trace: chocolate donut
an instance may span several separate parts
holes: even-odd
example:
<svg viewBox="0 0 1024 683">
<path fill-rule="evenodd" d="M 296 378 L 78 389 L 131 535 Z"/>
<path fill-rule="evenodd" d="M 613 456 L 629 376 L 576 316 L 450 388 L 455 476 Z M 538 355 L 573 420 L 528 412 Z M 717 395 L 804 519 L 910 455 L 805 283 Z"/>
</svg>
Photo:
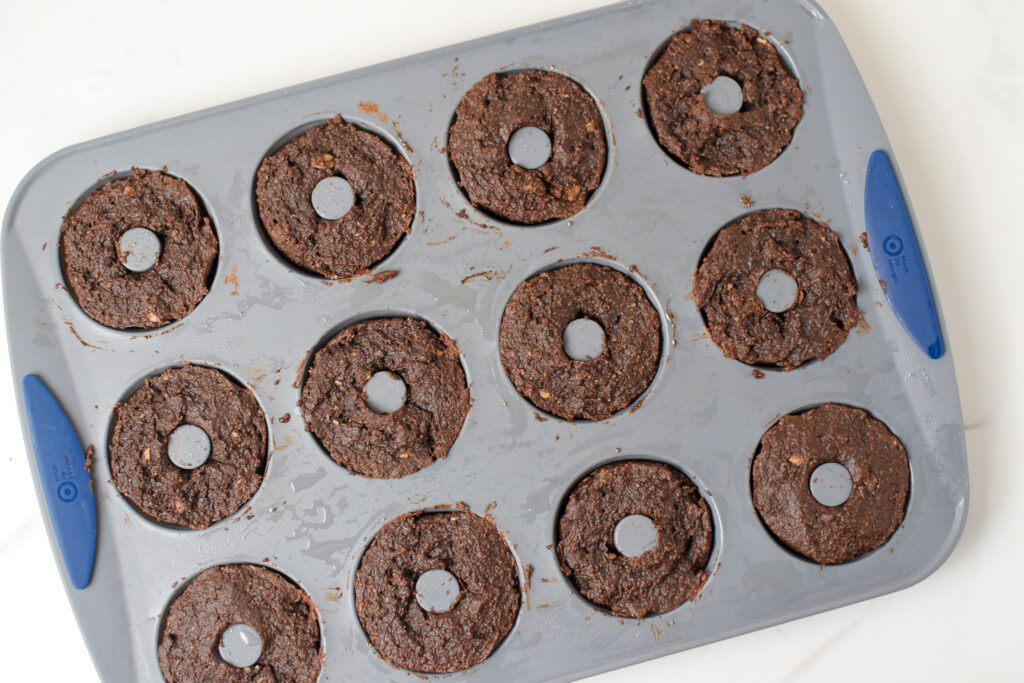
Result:
<svg viewBox="0 0 1024 683">
<path fill-rule="evenodd" d="M 625 461 L 605 465 L 592 472 L 573 488 L 559 520 L 557 552 L 563 573 L 569 576 L 585 598 L 617 615 L 637 618 L 670 611 L 696 596 L 708 577 L 706 570 L 713 542 L 713 526 L 708 506 L 688 477 L 669 465 L 648 461 Z M 618 552 L 614 539 L 616 524 L 629 515 L 643 515 L 652 521 L 658 533 L 658 541 L 655 547 L 633 558 Z"/>
<path fill-rule="evenodd" d="M 180 320 L 191 312 L 206 295 L 218 251 L 218 240 L 195 195 L 184 181 L 162 172 L 133 169 L 131 175 L 109 180 L 93 191 L 63 220 L 60 241 L 60 255 L 66 282 L 73 297 L 88 316 L 103 325 L 119 329 L 159 327 Z M 124 233 L 135 228 L 147 228 L 160 239 L 160 252 L 153 267 L 141 272 L 134 272 L 123 265 L 119 242 Z"/>
<path fill-rule="evenodd" d="M 820 564 L 835 564 L 849 561 L 883 545 L 903 521 L 910 483 L 909 461 L 903 445 L 882 422 L 860 409 L 838 404 L 826 404 L 809 411 L 784 417 L 764 434 L 752 464 L 752 492 L 754 507 L 773 535 L 794 551 Z M 834 507 L 823 505 L 814 498 L 810 488 L 812 474 L 821 464 L 836 462 L 846 468 L 852 478 L 852 490 L 846 502 Z"/>
<path fill-rule="evenodd" d="M 358 322 L 342 330 L 315 354 L 301 396 L 301 407 L 308 431 L 312 431 L 335 461 L 353 472 L 371 478 L 390 479 L 408 475 L 446 455 L 458 436 L 470 406 L 468 386 L 456 343 L 445 334 L 436 332 L 425 322 L 408 318 L 381 318 Z M 391 413 L 378 413 L 368 406 L 363 386 L 377 372 L 391 372 L 405 383 L 407 390 L 404 406 Z"/>
<path fill-rule="evenodd" d="M 606 145 L 603 124 L 596 103 L 577 83 L 565 76 L 544 70 L 530 70 L 510 73 L 492 73 L 474 85 L 459 103 L 449 132 L 448 151 L 460 185 L 474 205 L 502 218 L 516 223 L 533 224 L 572 216 L 583 209 L 588 198 L 600 183 L 606 163 Z M 507 149 L 511 135 L 524 126 L 542 129 L 551 140 L 551 157 L 537 169 L 527 169 L 512 162 Z"/>
<path fill-rule="evenodd" d="M 332 120 L 304 132 L 264 159 L 258 171 L 255 190 L 260 219 L 273 244 L 296 266 L 333 279 L 349 278 L 365 271 L 389 255 L 401 239 L 410 231 L 415 212 L 415 187 L 411 166 L 379 136 L 343 122 L 339 115 Z M 311 197 L 318 183 L 328 177 L 341 177 L 350 185 L 355 196 L 354 204 L 346 214 L 334 221 L 321 217 L 314 208 Z"/>
<path fill-rule="evenodd" d="M 388 522 L 377 534 L 364 554 L 355 575 L 354 587 L 357 616 L 372 645 L 389 664 L 422 673 L 450 673 L 467 669 L 481 663 L 497 648 L 513 627 L 520 607 L 520 591 L 515 561 L 502 535 L 490 520 L 465 510 L 449 512 L 410 513 Z M 416 582 L 421 575 L 432 570 L 445 570 L 457 579 L 459 590 L 454 606 L 443 612 L 426 611 L 416 600 Z"/>
<path fill-rule="evenodd" d="M 262 480 L 268 456 L 266 418 L 252 392 L 234 383 L 224 373 L 207 367 L 188 365 L 166 370 L 158 376 L 149 378 L 125 401 L 115 406 L 113 428 L 109 446 L 110 463 L 115 487 L 144 513 L 161 522 L 196 529 L 205 528 L 235 512 L 254 495 Z M 171 434 L 177 427 L 188 424 L 201 428 L 209 438 L 211 447 L 208 459 L 200 466 L 191 470 L 178 467 L 169 458 L 168 445 Z"/>
<path fill-rule="evenodd" d="M 796 211 L 780 209 L 765 209 L 741 218 L 719 232 L 695 274 L 693 294 L 696 304 L 703 314 L 709 335 L 726 356 L 750 364 L 774 365 L 790 370 L 813 358 L 824 359 L 841 345 L 860 318 L 856 303 L 857 286 L 848 260 L 837 235 L 826 226 Z M 766 271 L 780 269 L 793 277 L 798 287 L 796 303 L 782 312 L 770 312 L 757 296 L 758 283 Z"/>
<path fill-rule="evenodd" d="M 581 262 L 541 273 L 519 285 L 505 308 L 499 334 L 501 360 L 509 377 L 520 394 L 542 410 L 565 419 L 603 419 L 626 407 L 645 391 L 655 376 L 661 354 L 661 333 L 658 313 L 638 284 L 614 268 Z M 604 329 L 605 345 L 600 355 L 591 360 L 577 361 L 567 356 L 563 343 L 564 329 L 579 318 L 594 320 Z"/>
<path fill-rule="evenodd" d="M 750 26 L 732 27 L 721 21 L 699 20 L 672 37 L 664 52 L 649 69 L 643 79 L 649 121 L 660 145 L 693 172 L 706 176 L 748 175 L 762 169 L 774 160 L 791 141 L 793 130 L 802 117 L 803 94 L 797 80 L 789 71 L 773 45 Z M 741 108 L 732 114 L 714 114 L 705 103 L 703 89 L 720 76 L 730 77 L 741 86 L 743 101 Z"/>
<path fill-rule="evenodd" d="M 168 606 L 158 648 L 160 668 L 167 683 L 210 681 L 231 683 L 285 681 L 292 683 L 314 683 L 318 678 L 323 659 L 317 609 L 307 593 L 279 573 L 259 565 L 237 564 L 212 567 L 201 572 Z M 221 658 L 218 652 L 223 632 L 235 624 L 245 624 L 257 632 L 262 640 L 262 651 L 257 662 L 248 667 L 236 667 Z"/>
</svg>

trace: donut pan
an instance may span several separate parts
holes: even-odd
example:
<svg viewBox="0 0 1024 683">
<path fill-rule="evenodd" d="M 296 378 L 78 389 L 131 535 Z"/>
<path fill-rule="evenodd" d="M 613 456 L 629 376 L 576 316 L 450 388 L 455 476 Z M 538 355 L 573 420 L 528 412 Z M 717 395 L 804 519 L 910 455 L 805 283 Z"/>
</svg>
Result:
<svg viewBox="0 0 1024 683">
<path fill-rule="evenodd" d="M 951 552 L 964 525 L 968 487 L 962 422 L 951 354 L 940 343 L 916 344 L 915 318 L 892 283 L 884 293 L 871 258 L 885 268 L 904 267 L 872 242 L 870 254 L 862 245 L 871 154 L 890 147 L 865 87 L 833 24 L 810 0 L 761 2 L 652 0 L 624 3 L 278 91 L 75 146 L 45 159 L 25 178 L 10 203 L 3 230 L 4 295 L 13 368 L 26 441 L 32 450 L 28 374 L 40 377 L 63 407 L 83 449 L 91 445 L 97 543 L 91 577 L 57 545 L 64 526 L 52 488 L 62 475 L 49 467 L 33 466 L 35 485 L 70 600 L 100 676 L 108 681 L 161 680 L 156 648 L 166 605 L 197 572 L 220 563 L 252 562 L 278 569 L 305 589 L 319 608 L 324 656 L 321 680 L 407 680 L 410 672 L 394 668 L 376 654 L 355 616 L 353 574 L 370 539 L 385 522 L 406 512 L 461 503 L 491 517 L 510 543 L 524 587 L 521 609 L 511 633 L 486 661 L 459 676 L 487 680 L 571 680 L 905 588 L 931 574 Z M 457 341 L 470 385 L 472 408 L 449 457 L 397 481 L 362 479 L 334 463 L 306 428 L 297 404 L 309 351 L 355 320 L 400 314 L 422 318 Z M 690 295 L 694 270 L 716 231 L 751 210 L 790 207 L 821 218 L 838 234 L 853 267 L 863 321 L 833 355 L 788 372 L 765 369 L 763 378 L 720 352 L 704 333 L 702 318 Z M 253 390 L 268 418 L 272 449 L 262 487 L 240 511 L 200 532 L 163 526 L 142 515 L 114 488 L 106 449 L 113 407 L 150 375 L 185 361 L 219 368 Z M 606 420 L 569 422 L 537 412 L 513 387 L 498 358 L 497 331 L 506 302 L 524 278 L 575 260 L 619 268 L 642 285 L 661 316 L 663 351 L 656 379 L 638 403 Z M 62 218 L 105 174 L 160 168 L 186 181 L 200 197 L 219 237 L 220 251 L 210 293 L 182 322 L 148 332 L 110 330 L 87 318 L 65 287 L 57 246 Z M 883 547 L 846 564 L 822 567 L 787 550 L 766 530 L 750 501 L 750 460 L 763 434 L 780 416 L 828 402 L 856 405 L 883 421 L 905 444 L 911 467 L 911 491 L 904 523 Z M 609 150 L 604 180 L 584 210 L 571 219 L 531 227 L 506 224 L 473 208 L 456 184 L 445 151 L 453 111 L 466 90 L 491 71 L 544 68 L 568 75 L 595 97 L 604 118 Z M 561 573 L 553 546 L 559 509 L 573 484 L 600 464 L 632 457 L 671 462 L 699 485 L 716 527 L 708 579 L 699 597 L 668 613 L 637 620 L 615 617 L 587 602 Z M 364 276 L 336 283 L 295 270 L 272 248 L 257 218 L 253 193 L 256 170 L 264 156 L 301 130 L 337 115 L 384 137 L 413 165 L 418 211 L 410 233 L 374 271 L 398 271 L 383 283 Z M 804 115 L 789 146 L 771 165 L 746 177 L 710 178 L 691 173 L 659 147 L 645 119 L 640 82 L 654 55 L 683 24 L 702 17 L 747 23 L 773 42 L 798 77 L 805 95 Z M 927 261 L 922 252 L 917 275 L 926 289 Z M 938 304 L 926 317 L 942 330 Z M 36 439 L 35 455 L 41 463 L 48 446 Z M 916 254 L 912 230 L 899 241 Z M 91 531 L 87 510 L 76 523 Z"/>
</svg>

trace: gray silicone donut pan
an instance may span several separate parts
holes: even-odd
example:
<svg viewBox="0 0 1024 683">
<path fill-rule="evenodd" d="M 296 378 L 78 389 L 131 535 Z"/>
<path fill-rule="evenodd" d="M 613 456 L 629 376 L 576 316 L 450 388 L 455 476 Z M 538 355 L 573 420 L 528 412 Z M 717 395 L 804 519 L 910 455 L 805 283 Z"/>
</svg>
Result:
<svg viewBox="0 0 1024 683">
<path fill-rule="evenodd" d="M 868 255 L 861 246 L 865 168 L 871 151 L 890 148 L 868 94 L 834 26 L 810 0 L 654 0 L 620 4 L 260 96 L 71 147 L 44 160 L 24 179 L 9 207 L 3 233 L 4 296 L 16 388 L 25 374 L 38 372 L 64 406 L 84 445 L 96 446 L 93 473 L 99 523 L 97 557 L 90 586 L 67 590 L 98 671 L 105 681 L 161 681 L 156 652 L 162 612 L 186 581 L 213 564 L 254 561 L 280 570 L 307 590 L 319 608 L 325 657 L 321 680 L 408 680 L 409 673 L 386 664 L 372 649 L 354 613 L 353 575 L 367 542 L 385 522 L 405 512 L 464 501 L 477 514 L 489 513 L 532 578 L 513 631 L 487 661 L 462 675 L 478 680 L 570 680 L 909 587 L 936 569 L 952 550 L 964 523 L 968 488 L 962 422 L 951 354 L 932 361 L 910 341 L 883 297 Z M 353 475 L 333 462 L 308 432 L 296 405 L 307 352 L 351 321 L 382 315 L 416 315 L 452 336 L 461 350 L 474 401 L 462 433 L 447 458 L 400 480 L 376 481 Z M 857 277 L 863 325 L 827 360 L 755 379 L 749 366 L 726 358 L 704 334 L 700 315 L 690 297 L 692 272 L 715 231 L 743 214 L 770 207 L 790 207 L 822 217 L 839 234 Z M 252 388 L 271 422 L 272 450 L 264 483 L 244 509 L 204 531 L 170 529 L 144 518 L 112 485 L 106 450 L 112 407 L 148 376 L 182 360 L 218 366 Z M 537 413 L 512 387 L 498 359 L 497 331 L 505 303 L 521 281 L 543 269 L 581 259 L 625 270 L 643 285 L 662 317 L 665 344 L 661 367 L 641 406 L 603 421 L 570 423 Z M 57 246 L 62 216 L 106 173 L 165 166 L 201 196 L 221 242 L 212 292 L 183 322 L 144 335 L 107 329 L 87 318 L 64 287 Z M 415 167 L 418 211 L 411 233 L 376 270 L 399 270 L 389 282 L 330 282 L 296 271 L 271 249 L 254 212 L 255 171 L 267 152 L 302 128 L 337 114 L 388 139 Z M 885 546 L 845 565 L 822 567 L 787 550 L 766 531 L 750 502 L 749 461 L 763 433 L 781 415 L 833 400 L 863 408 L 884 421 L 907 447 L 913 483 L 905 523 Z M 507 226 L 474 209 L 455 184 L 444 149 L 454 108 L 467 89 L 491 71 L 548 68 L 573 77 L 599 101 L 607 129 L 610 161 L 601 187 L 575 218 L 535 227 Z M 615 618 L 585 601 L 560 573 L 552 543 L 559 507 L 571 485 L 599 464 L 634 456 L 676 465 L 697 483 L 712 511 L 716 533 L 709 578 L 699 598 L 667 614 L 636 620 Z M 791 144 L 773 164 L 751 176 L 719 179 L 695 176 L 660 149 L 642 116 L 641 79 L 651 58 L 681 25 L 700 17 L 741 21 L 760 29 L 792 64 L 806 95 L 805 112 Z"/>
</svg>

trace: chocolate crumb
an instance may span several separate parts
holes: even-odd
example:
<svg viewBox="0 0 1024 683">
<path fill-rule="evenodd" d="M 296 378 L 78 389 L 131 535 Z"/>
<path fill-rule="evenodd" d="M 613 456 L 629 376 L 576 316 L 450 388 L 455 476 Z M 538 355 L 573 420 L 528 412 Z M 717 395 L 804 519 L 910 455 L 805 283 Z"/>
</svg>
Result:
<svg viewBox="0 0 1024 683">
<path fill-rule="evenodd" d="M 367 278 L 363 281 L 369 284 L 380 284 L 396 277 L 400 272 L 396 270 L 386 270 L 375 273 Z"/>
</svg>

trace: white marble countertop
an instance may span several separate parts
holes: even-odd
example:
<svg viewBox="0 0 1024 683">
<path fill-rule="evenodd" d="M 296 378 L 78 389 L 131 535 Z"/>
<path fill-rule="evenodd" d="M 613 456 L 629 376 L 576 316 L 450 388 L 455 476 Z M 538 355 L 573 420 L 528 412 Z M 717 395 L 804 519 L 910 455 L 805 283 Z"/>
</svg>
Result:
<svg viewBox="0 0 1024 683">
<path fill-rule="evenodd" d="M 1024 226 L 1014 202 L 1024 190 L 1024 53 L 1017 44 L 1024 21 L 1024 4 L 1015 0 L 820 0 L 846 40 L 885 124 L 919 220 L 945 316 L 960 386 L 971 470 L 971 506 L 964 536 L 946 564 L 922 584 L 895 594 L 600 676 L 593 681 L 703 681 L 1022 680 L 1016 656 L 1024 605 L 1024 497 L 1018 488 L 1024 481 L 1024 366 L 1020 265 L 1024 249 Z M 387 2 L 246 0 L 92 3 L 0 0 L 0 210 L 20 179 L 42 157 L 69 144 L 285 86 L 605 4 L 600 0 L 521 0 L 501 4 L 463 0 L 394 0 Z M 4 680 L 90 681 L 96 678 L 63 592 L 32 488 L 7 363 L 0 363 L 0 424 L 10 443 L 0 459 L 0 665 Z"/>
</svg>

